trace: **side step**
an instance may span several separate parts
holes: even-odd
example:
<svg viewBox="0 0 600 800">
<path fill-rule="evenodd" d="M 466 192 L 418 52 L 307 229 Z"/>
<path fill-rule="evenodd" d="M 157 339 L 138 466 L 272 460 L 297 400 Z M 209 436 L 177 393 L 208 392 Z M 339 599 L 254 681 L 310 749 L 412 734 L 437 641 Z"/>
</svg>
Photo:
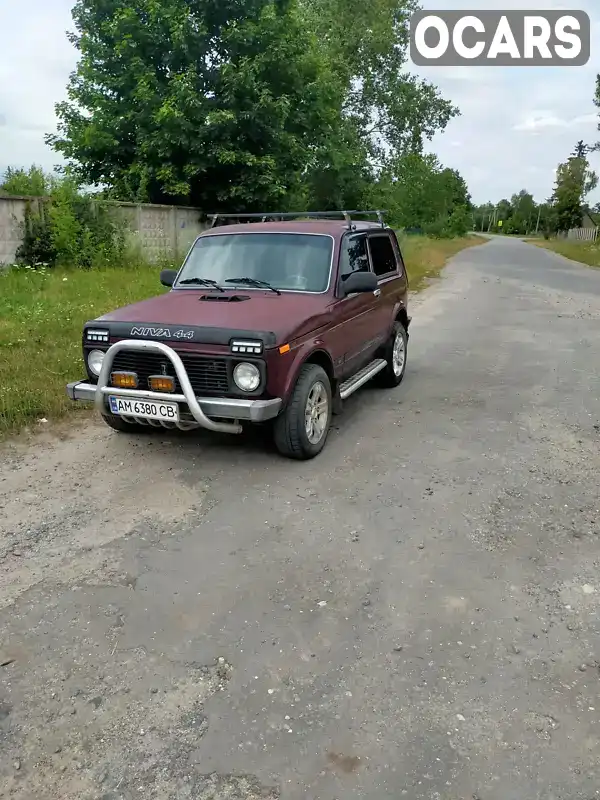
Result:
<svg viewBox="0 0 600 800">
<path fill-rule="evenodd" d="M 386 368 L 387 362 L 383 359 L 376 359 L 340 385 L 339 392 L 341 400 L 346 399 L 381 371 Z"/>
</svg>

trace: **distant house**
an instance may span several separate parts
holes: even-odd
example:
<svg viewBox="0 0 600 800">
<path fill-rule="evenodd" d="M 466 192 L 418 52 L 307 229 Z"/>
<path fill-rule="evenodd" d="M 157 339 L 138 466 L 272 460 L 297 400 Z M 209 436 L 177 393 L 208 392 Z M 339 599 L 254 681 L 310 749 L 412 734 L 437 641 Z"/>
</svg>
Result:
<svg viewBox="0 0 600 800">
<path fill-rule="evenodd" d="M 581 226 L 570 230 L 566 234 L 568 239 L 572 240 L 587 241 L 596 241 L 598 237 L 600 226 L 600 214 L 590 211 L 584 211 Z"/>
<path fill-rule="evenodd" d="M 597 212 L 586 211 L 583 215 L 582 223 L 581 228 L 591 229 L 598 228 L 600 225 L 600 214 L 596 213 Z"/>
</svg>

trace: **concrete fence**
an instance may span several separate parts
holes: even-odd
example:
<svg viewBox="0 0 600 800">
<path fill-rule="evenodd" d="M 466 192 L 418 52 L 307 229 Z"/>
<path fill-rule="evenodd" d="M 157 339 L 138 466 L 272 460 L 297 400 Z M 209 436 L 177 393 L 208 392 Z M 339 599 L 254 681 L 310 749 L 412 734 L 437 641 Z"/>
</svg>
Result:
<svg viewBox="0 0 600 800">
<path fill-rule="evenodd" d="M 176 256 L 187 251 L 195 239 L 207 226 L 200 222 L 200 214 L 197 208 L 187 207 L 96 201 L 111 208 L 119 219 L 123 221 L 130 232 L 132 242 L 138 245 L 143 255 L 151 262 L 163 257 Z M 41 202 L 35 198 L 4 196 L 0 196 L 0 265 L 14 263 L 16 252 L 22 241 L 23 223 L 27 204 Z"/>
</svg>

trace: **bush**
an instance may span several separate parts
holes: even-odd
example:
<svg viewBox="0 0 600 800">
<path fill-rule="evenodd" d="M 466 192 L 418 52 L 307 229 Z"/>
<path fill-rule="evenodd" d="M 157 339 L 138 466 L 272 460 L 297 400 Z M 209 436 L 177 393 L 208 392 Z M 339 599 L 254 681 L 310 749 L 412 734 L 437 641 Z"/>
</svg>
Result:
<svg viewBox="0 0 600 800">
<path fill-rule="evenodd" d="M 67 176 L 60 178 L 41 175 L 37 168 L 32 168 L 29 172 L 21 171 L 7 172 L 2 191 L 27 195 L 32 197 L 26 208 L 22 231 L 23 241 L 16 254 L 17 261 L 22 264 L 88 268 L 107 265 L 122 257 L 125 251 L 126 241 L 124 226 L 116 221 L 109 208 L 94 201 L 80 191 L 76 183 Z"/>
<path fill-rule="evenodd" d="M 19 263 L 24 263 L 35 265 L 55 263 L 56 259 L 56 253 L 53 245 L 47 204 L 39 201 L 28 203 L 25 212 L 24 221 L 22 225 L 22 242 L 16 252 L 16 258 Z"/>
<path fill-rule="evenodd" d="M 449 216 L 440 217 L 436 220 L 428 224 L 425 228 L 425 233 L 433 238 L 442 239 L 458 238 L 466 236 L 472 229 L 472 219 L 471 214 L 465 206 L 456 206 Z"/>
</svg>

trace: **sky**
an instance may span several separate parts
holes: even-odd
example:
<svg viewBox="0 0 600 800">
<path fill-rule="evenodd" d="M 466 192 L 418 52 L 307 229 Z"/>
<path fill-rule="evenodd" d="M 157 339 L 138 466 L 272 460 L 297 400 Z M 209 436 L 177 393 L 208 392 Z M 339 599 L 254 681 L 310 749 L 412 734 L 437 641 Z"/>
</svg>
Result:
<svg viewBox="0 0 600 800">
<path fill-rule="evenodd" d="M 409 62 L 409 70 L 437 84 L 444 96 L 460 108 L 462 114 L 427 146 L 445 165 L 460 170 L 476 203 L 495 202 L 524 188 L 533 193 L 538 203 L 548 198 L 552 191 L 557 163 L 566 159 L 579 139 L 592 143 L 599 139 L 597 110 L 593 104 L 596 74 L 600 73 L 600 55 L 593 42 L 600 39 L 600 0 L 421 0 L 423 9 L 495 9 L 578 9 L 587 11 L 593 23 L 591 61 L 584 67 L 416 67 Z M 65 35 L 73 27 L 70 12 L 74 0 L 0 0 L 0 175 L 8 166 L 21 167 L 35 163 L 50 171 L 61 160 L 44 142 L 44 133 L 56 131 L 55 103 L 65 99 L 68 76 L 76 65 L 77 54 Z M 600 155 L 591 157 L 593 167 L 600 171 Z M 589 199 L 593 202 L 600 201 L 600 188 Z"/>
</svg>

